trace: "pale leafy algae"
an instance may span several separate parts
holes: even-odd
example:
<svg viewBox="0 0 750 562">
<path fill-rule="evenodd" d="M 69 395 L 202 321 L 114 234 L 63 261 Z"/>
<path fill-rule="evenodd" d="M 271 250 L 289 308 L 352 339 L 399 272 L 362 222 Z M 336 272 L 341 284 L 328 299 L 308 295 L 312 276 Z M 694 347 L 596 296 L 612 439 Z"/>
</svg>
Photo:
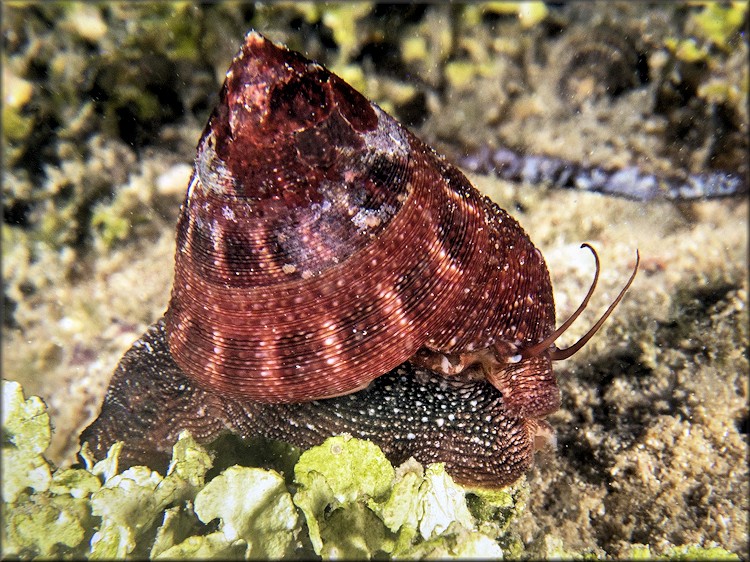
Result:
<svg viewBox="0 0 750 562">
<path fill-rule="evenodd" d="M 47 491 L 51 482 L 50 468 L 42 455 L 50 443 L 50 422 L 43 400 L 34 396 L 24 401 L 21 386 L 14 382 L 4 382 L 2 396 L 3 453 L 2 458 L 3 477 L 2 488 L 3 501 L 13 503 L 24 489 L 30 488 L 38 492 Z"/>
<path fill-rule="evenodd" d="M 256 468 L 234 466 L 227 469 L 208 483 L 195 498 L 195 512 L 203 523 L 208 523 L 218 517 L 221 521 L 220 531 L 228 545 L 239 539 L 247 545 L 246 558 L 279 558 L 291 553 L 299 527 L 297 513 L 283 478 L 275 472 Z"/>
</svg>

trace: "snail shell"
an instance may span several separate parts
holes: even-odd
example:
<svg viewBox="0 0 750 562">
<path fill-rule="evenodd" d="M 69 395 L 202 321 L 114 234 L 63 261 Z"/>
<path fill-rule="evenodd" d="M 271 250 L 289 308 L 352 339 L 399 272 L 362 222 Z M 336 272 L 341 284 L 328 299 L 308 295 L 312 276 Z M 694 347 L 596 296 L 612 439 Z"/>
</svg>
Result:
<svg viewBox="0 0 750 562">
<path fill-rule="evenodd" d="M 166 459 L 179 430 L 188 429 L 203 443 L 228 430 L 246 437 L 265 436 L 308 447 L 342 431 L 375 441 L 394 463 L 413 456 L 422 462 L 442 461 L 459 482 L 494 487 L 512 482 L 530 466 L 535 448 L 552 437 L 544 416 L 559 407 L 559 392 L 550 362 L 573 355 L 596 332 L 632 283 L 638 264 L 624 289 L 590 331 L 569 349 L 556 349 L 554 342 L 584 309 L 596 285 L 597 276 L 578 311 L 556 329 L 551 283 L 544 260 L 517 222 L 476 190 L 460 172 L 336 76 L 312 62 L 251 32 L 229 69 L 219 102 L 201 138 L 192 176 L 178 222 L 175 276 L 169 310 L 124 356 L 112 380 L 99 418 L 80 436 L 100 459 L 114 441 L 125 440 L 127 463 Z"/>
<path fill-rule="evenodd" d="M 217 106 L 199 144 L 195 167 L 178 223 L 175 279 L 166 321 L 170 349 L 177 364 L 199 384 L 231 395 L 267 402 L 300 402 L 351 393 L 410 358 L 422 347 L 445 354 L 485 348 L 499 339 L 520 343 L 540 341 L 554 329 L 554 309 L 550 280 L 541 255 L 515 220 L 479 193 L 461 173 L 333 73 L 251 31 L 231 65 Z"/>
</svg>

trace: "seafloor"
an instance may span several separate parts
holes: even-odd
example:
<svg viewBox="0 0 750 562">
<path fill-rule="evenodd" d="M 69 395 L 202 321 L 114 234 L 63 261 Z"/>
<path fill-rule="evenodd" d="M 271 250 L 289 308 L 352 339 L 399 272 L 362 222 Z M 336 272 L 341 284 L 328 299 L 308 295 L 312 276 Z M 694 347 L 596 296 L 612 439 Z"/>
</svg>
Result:
<svg viewBox="0 0 750 562">
<path fill-rule="evenodd" d="M 171 284 L 175 221 L 187 182 L 194 149 L 230 59 L 251 26 L 325 63 L 406 123 L 426 141 L 453 155 L 490 143 L 607 166 L 635 165 L 660 174 L 722 169 L 748 174 L 748 76 L 747 11 L 738 4 L 599 4 L 471 6 L 338 4 L 334 7 L 220 3 L 201 7 L 185 4 L 23 4 L 3 3 L 3 375 L 46 399 L 55 428 L 50 458 L 59 464 L 73 463 L 79 431 L 94 418 L 113 370 L 121 354 L 166 308 Z M 557 432 L 557 449 L 540 453 L 529 476 L 531 499 L 520 530 L 527 545 L 558 537 L 568 550 L 619 555 L 632 543 L 648 544 L 656 554 L 672 544 L 715 544 L 747 556 L 748 502 L 748 203 L 744 197 L 692 202 L 633 201 L 472 176 L 474 183 L 515 215 L 544 254 L 554 282 L 558 317 L 565 318 L 578 306 L 593 275 L 592 258 L 579 244 L 594 244 L 602 260 L 601 284 L 588 309 L 567 333 L 563 345 L 583 334 L 626 281 L 639 248 L 642 268 L 626 298 L 595 339 L 571 359 L 556 366 L 564 404 L 549 420 Z"/>
</svg>

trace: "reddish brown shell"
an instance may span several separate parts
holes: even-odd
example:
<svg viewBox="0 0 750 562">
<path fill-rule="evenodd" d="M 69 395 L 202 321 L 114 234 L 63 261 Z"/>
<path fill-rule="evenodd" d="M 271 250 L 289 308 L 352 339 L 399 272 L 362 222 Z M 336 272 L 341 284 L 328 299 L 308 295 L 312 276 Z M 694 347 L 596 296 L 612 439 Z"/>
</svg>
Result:
<svg viewBox="0 0 750 562">
<path fill-rule="evenodd" d="M 219 102 L 199 143 L 194 171 L 178 224 L 175 278 L 166 321 L 170 351 L 178 365 L 200 385 L 235 396 L 264 402 L 300 402 L 355 392 L 424 349 L 455 354 L 506 342 L 508 349 L 541 341 L 554 330 L 554 305 L 548 272 L 541 255 L 515 220 L 479 193 L 459 171 L 436 154 L 384 112 L 326 69 L 251 32 L 229 69 Z M 533 376 L 552 377 L 549 361 L 534 359 Z"/>
</svg>

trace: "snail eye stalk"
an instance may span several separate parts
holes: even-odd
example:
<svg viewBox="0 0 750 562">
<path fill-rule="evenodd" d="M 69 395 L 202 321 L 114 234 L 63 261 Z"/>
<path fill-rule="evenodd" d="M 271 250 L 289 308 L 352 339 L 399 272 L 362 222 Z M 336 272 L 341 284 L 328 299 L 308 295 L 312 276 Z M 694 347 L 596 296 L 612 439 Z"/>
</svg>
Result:
<svg viewBox="0 0 750 562">
<path fill-rule="evenodd" d="M 634 280 L 638 270 L 640 259 L 639 251 L 636 249 L 636 262 L 632 273 L 628 281 L 618 295 L 605 312 L 586 334 L 579 339 L 576 343 L 566 348 L 560 349 L 555 346 L 555 342 L 572 324 L 586 307 L 597 285 L 600 269 L 600 264 L 598 256 L 595 250 L 591 245 L 585 243 L 580 247 L 588 247 L 594 255 L 596 268 L 594 279 L 588 292 L 578 309 L 558 328 L 549 336 L 537 344 L 523 350 L 520 354 L 522 358 L 534 357 L 548 349 L 552 360 L 563 360 L 569 358 L 581 349 L 595 334 L 601 327 L 622 299 Z"/>
</svg>

